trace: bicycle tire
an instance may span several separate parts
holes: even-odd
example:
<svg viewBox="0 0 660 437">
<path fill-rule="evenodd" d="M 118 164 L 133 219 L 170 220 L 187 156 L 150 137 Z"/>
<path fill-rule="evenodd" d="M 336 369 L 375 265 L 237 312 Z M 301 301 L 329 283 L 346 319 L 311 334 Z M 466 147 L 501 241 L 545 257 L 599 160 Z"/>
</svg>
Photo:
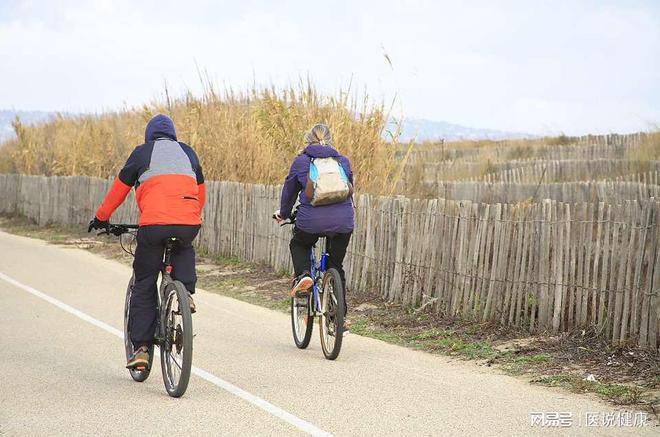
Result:
<svg viewBox="0 0 660 437">
<path fill-rule="evenodd" d="M 333 268 L 329 268 L 323 276 L 322 287 L 322 313 L 319 322 L 320 333 L 322 350 L 326 359 L 331 360 L 335 360 L 338 356 L 341 349 L 343 337 L 343 326 L 345 314 L 343 285 L 338 271 Z M 330 337 L 333 337 L 332 345 L 329 344 Z M 330 302 L 330 299 L 334 296 L 335 300 Z M 334 331 L 334 335 L 329 333 Z"/>
<path fill-rule="evenodd" d="M 309 345 L 313 329 L 313 317 L 310 312 L 310 300 L 312 296 L 312 293 L 307 293 L 305 297 L 297 297 L 295 296 L 291 298 L 291 323 L 294 342 L 299 349 L 305 349 Z M 303 307 L 306 314 L 300 314 L 300 318 L 298 313 Z M 299 324 L 303 322 L 306 326 L 303 327 Z"/>
<path fill-rule="evenodd" d="M 160 314 L 162 330 L 164 337 L 160 348 L 161 364 L 164 385 L 169 396 L 177 398 L 184 394 L 188 386 L 192 365 L 193 343 L 192 318 L 187 291 L 181 282 L 175 280 L 166 285 Z M 180 365 L 171 354 L 174 347 L 180 357 Z M 171 323 L 180 317 L 180 323 Z M 177 372 L 179 373 L 177 380 L 174 379 Z M 176 307 L 174 304 L 176 298 Z M 179 370 L 175 371 L 178 366 Z"/>
<path fill-rule="evenodd" d="M 124 343 L 127 362 L 134 353 L 134 348 L 130 338 L 129 324 L 130 302 L 132 294 L 132 290 L 135 280 L 134 273 L 127 287 L 125 300 L 124 315 Z M 128 369 L 133 380 L 137 382 L 143 382 L 149 377 L 151 368 L 152 368 L 154 347 L 152 342 L 149 352 L 149 363 L 147 368 L 143 370 L 132 369 Z"/>
</svg>

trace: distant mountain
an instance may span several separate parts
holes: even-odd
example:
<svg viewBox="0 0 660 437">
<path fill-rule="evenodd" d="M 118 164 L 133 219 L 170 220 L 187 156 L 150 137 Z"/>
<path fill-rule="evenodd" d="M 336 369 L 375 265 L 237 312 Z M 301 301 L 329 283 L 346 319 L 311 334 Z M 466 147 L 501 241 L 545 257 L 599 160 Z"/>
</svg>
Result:
<svg viewBox="0 0 660 437">
<path fill-rule="evenodd" d="M 533 138 L 537 135 L 515 132 L 509 132 L 496 130 L 467 127 L 442 121 L 434 121 L 422 119 L 404 118 L 401 131 L 400 141 L 406 142 L 414 138 L 416 141 L 435 140 L 443 139 L 448 140 L 458 140 L 465 139 L 469 140 L 484 139 L 495 139 Z M 394 119 L 390 121 L 390 129 L 394 129 L 395 125 L 397 121 Z"/>
<path fill-rule="evenodd" d="M 12 124 L 17 115 L 20 119 L 23 124 L 31 124 L 46 121 L 55 114 L 51 112 L 39 111 L 22 111 L 0 110 L 0 143 L 14 137 L 14 132 Z"/>
</svg>

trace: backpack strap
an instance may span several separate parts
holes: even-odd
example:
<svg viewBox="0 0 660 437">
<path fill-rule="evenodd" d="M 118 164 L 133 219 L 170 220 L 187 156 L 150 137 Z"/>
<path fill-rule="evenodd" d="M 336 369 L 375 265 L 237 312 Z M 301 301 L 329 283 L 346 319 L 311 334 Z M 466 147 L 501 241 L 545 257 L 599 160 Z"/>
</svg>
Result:
<svg viewBox="0 0 660 437">
<path fill-rule="evenodd" d="M 303 154 L 307 156 L 310 160 L 310 163 L 314 161 L 315 158 L 308 154 L 304 151 L 300 154 Z"/>
<path fill-rule="evenodd" d="M 311 167 L 314 159 L 313 157 L 309 157 L 310 159 L 310 169 L 308 169 L 306 183 L 304 188 L 304 192 L 309 202 L 310 200 L 311 203 L 314 193 L 314 184 L 311 179 L 310 176 Z"/>
</svg>

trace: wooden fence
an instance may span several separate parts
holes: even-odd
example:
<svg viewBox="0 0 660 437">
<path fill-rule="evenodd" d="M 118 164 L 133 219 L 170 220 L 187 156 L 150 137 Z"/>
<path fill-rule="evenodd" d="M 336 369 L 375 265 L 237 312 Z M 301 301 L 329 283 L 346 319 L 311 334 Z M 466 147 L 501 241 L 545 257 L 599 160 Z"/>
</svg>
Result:
<svg viewBox="0 0 660 437">
<path fill-rule="evenodd" d="M 448 160 L 471 160 L 490 159 L 496 161 L 516 159 L 523 157 L 539 159 L 583 159 L 587 160 L 602 159 L 625 159 L 629 153 L 638 148 L 647 136 L 644 132 L 627 135 L 615 135 L 571 137 L 563 139 L 567 144 L 562 145 L 544 144 L 527 145 L 515 140 L 503 140 L 495 142 L 496 146 L 482 147 L 457 147 L 450 142 L 439 141 L 435 143 L 427 143 L 415 144 L 410 151 L 409 144 L 402 143 L 397 146 L 397 157 L 402 158 L 407 155 L 410 161 L 438 162 Z"/>
<path fill-rule="evenodd" d="M 630 200 L 645 201 L 651 198 L 660 199 L 660 184 L 652 184 L 639 182 L 617 181 L 598 181 L 531 184 L 496 182 L 492 183 L 482 182 L 440 182 L 434 184 L 428 183 L 425 187 L 424 193 L 429 197 L 457 200 L 466 200 L 482 203 L 515 203 L 527 201 L 537 202 L 544 199 L 550 199 L 570 203 L 601 202 L 614 204 Z"/>
<path fill-rule="evenodd" d="M 490 160 L 496 162 L 525 158 L 530 159 L 543 159 L 554 160 L 577 159 L 589 160 L 602 159 L 624 159 L 640 146 L 636 143 L 625 144 L 616 143 L 612 144 L 577 144 L 561 146 L 551 145 L 520 145 L 503 144 L 498 146 L 484 147 L 462 147 L 454 148 L 449 144 L 426 147 L 416 144 L 409 152 L 406 145 L 398 145 L 397 156 L 400 159 L 407 156 L 407 160 L 410 165 L 414 165 L 419 162 L 468 161 Z"/>
<path fill-rule="evenodd" d="M 500 182 L 511 183 L 541 183 L 623 179 L 632 180 L 636 177 L 653 177 L 657 182 L 657 174 L 660 170 L 660 161 L 643 161 L 606 159 L 596 160 L 541 160 L 531 159 L 500 162 L 447 161 L 423 164 L 418 167 L 410 167 L 402 184 L 421 183 L 434 183 L 446 181 Z M 653 181 L 643 181 L 649 183 Z"/>
<path fill-rule="evenodd" d="M 613 205 L 602 203 L 564 203 L 550 200 L 529 204 L 478 203 L 438 199 L 412 200 L 401 197 L 376 197 L 360 194 L 356 199 L 356 228 L 345 263 L 351 292 L 377 291 L 386 299 L 414 306 L 424 305 L 446 315 L 523 327 L 531 332 L 553 332 L 595 328 L 606 334 L 614 343 L 629 341 L 647 348 L 658 349 L 660 345 L 660 283 L 659 226 L 660 203 L 654 199 L 624 202 Z M 197 245 L 213 253 L 236 256 L 244 260 L 267 263 L 278 270 L 291 269 L 288 248 L 289 230 L 275 226 L 269 218 L 279 199 L 279 187 L 222 182 L 208 182 L 204 222 Z M 25 215 L 41 224 L 56 223 L 81 226 L 87 223 L 108 187 L 109 181 L 84 177 L 48 177 L 0 175 L 0 213 Z M 136 209 L 131 199 L 112 216 L 115 221 L 136 221 Z"/>
<path fill-rule="evenodd" d="M 637 174 L 651 174 L 660 172 L 660 161 L 607 160 L 573 160 L 523 161 L 497 164 L 498 167 L 512 166 L 509 168 L 502 168 L 488 173 L 483 176 L 471 179 L 489 182 L 527 183 L 552 182 L 566 182 L 611 179 Z"/>
</svg>

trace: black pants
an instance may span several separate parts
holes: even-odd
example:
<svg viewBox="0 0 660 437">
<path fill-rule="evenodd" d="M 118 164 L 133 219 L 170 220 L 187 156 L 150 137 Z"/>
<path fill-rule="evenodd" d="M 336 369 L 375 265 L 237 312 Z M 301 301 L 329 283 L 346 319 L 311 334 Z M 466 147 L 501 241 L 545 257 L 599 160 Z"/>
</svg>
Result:
<svg viewBox="0 0 660 437">
<path fill-rule="evenodd" d="M 318 234 L 310 234 L 294 227 L 293 236 L 290 242 L 290 248 L 295 275 L 298 276 L 305 272 L 311 272 L 310 259 L 310 251 L 322 235 Z M 345 273 L 343 267 L 343 261 L 345 257 L 347 249 L 352 233 L 346 233 L 344 234 L 333 234 L 327 235 L 327 248 L 329 256 L 328 261 L 328 268 L 333 267 L 339 272 L 342 282 L 344 294 L 345 309 L 347 313 L 346 290 L 346 284 Z"/>
<path fill-rule="evenodd" d="M 157 278 L 163 267 L 164 252 L 167 238 L 176 237 L 180 240 L 171 255 L 172 278 L 181 281 L 190 292 L 194 293 L 196 281 L 195 264 L 195 253 L 192 243 L 199 230 L 200 225 L 151 225 L 139 227 L 137 234 L 137 244 L 133 266 L 135 279 L 130 305 L 129 329 L 132 343 L 136 348 L 142 345 L 150 345 L 153 339 L 156 326 L 157 314 Z"/>
</svg>

